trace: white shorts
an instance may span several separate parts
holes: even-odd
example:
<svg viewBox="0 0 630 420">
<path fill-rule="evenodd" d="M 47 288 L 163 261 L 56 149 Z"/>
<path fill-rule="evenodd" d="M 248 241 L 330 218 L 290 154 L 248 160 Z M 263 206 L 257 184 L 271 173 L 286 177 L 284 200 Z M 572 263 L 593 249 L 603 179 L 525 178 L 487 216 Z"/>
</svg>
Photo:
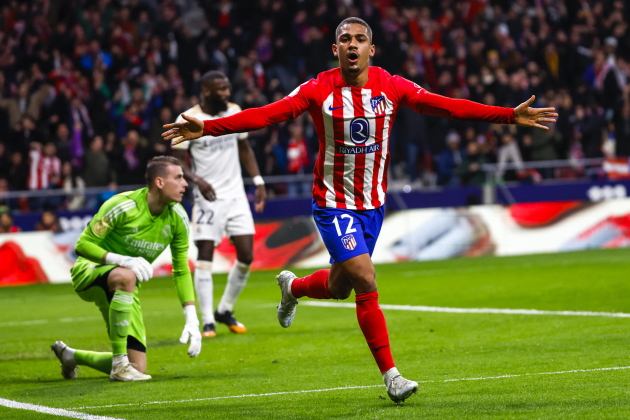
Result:
<svg viewBox="0 0 630 420">
<path fill-rule="evenodd" d="M 217 246 L 221 242 L 224 232 L 230 237 L 255 234 L 255 228 L 253 219 L 248 200 L 245 196 L 227 200 L 216 200 L 212 202 L 208 201 L 201 197 L 195 199 L 193 210 L 193 216 L 192 239 L 195 241 L 214 241 Z"/>
</svg>

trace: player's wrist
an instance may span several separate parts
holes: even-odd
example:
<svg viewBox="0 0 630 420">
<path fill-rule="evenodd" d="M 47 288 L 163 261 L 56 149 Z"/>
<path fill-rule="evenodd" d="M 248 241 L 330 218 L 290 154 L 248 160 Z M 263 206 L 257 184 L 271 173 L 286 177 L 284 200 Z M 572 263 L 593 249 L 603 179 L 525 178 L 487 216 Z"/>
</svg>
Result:
<svg viewBox="0 0 630 420">
<path fill-rule="evenodd" d="M 258 187 L 261 186 L 265 185 L 265 183 L 263 178 L 261 175 L 257 175 L 252 178 L 254 185 Z"/>
<path fill-rule="evenodd" d="M 183 306 L 183 310 L 187 324 L 199 325 L 199 322 L 196 310 L 196 306 L 194 304 L 192 305 L 187 305 Z"/>
<path fill-rule="evenodd" d="M 124 258 L 126 258 L 125 256 L 118 254 L 110 252 L 108 252 L 105 257 L 105 264 L 108 265 L 120 265 Z"/>
</svg>

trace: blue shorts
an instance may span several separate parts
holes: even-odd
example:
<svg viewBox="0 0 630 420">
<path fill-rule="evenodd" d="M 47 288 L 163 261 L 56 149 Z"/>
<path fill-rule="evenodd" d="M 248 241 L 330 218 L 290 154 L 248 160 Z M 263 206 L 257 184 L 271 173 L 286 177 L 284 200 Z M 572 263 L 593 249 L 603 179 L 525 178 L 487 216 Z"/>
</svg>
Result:
<svg viewBox="0 0 630 420">
<path fill-rule="evenodd" d="M 312 204 L 312 211 L 315 222 L 331 258 L 330 263 L 342 262 L 359 255 L 368 253 L 371 257 L 382 226 L 384 217 L 384 206 L 371 210 L 351 210 L 320 207 L 313 199 Z"/>
</svg>

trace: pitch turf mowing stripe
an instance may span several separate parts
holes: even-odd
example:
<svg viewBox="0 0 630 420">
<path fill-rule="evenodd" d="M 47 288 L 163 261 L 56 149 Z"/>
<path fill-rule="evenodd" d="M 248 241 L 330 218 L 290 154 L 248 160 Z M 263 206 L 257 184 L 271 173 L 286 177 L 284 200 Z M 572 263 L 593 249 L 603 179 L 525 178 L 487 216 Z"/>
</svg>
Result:
<svg viewBox="0 0 630 420">
<path fill-rule="evenodd" d="M 130 403 L 96 406 L 86 406 L 73 408 L 73 410 L 82 410 L 108 408 L 141 405 L 181 403 L 229 399 L 271 396 L 327 392 L 341 390 L 348 390 L 384 387 L 383 383 L 378 385 L 351 386 L 312 390 L 290 391 L 269 393 L 211 397 L 207 398 L 191 399 L 168 401 L 155 401 L 136 403 Z M 463 378 L 458 378 L 442 380 L 435 380 L 419 381 L 418 384 L 433 383 L 443 383 L 465 381 L 476 381 L 534 376 L 567 374 L 574 373 L 584 373 L 604 371 L 625 370 L 630 369 L 630 366 L 615 367 L 588 369 L 578 369 L 563 371 L 516 374 L 509 374 L 497 376 L 485 377 Z"/>
<path fill-rule="evenodd" d="M 630 313 L 612 312 L 567 311 L 556 311 L 529 309 L 511 309 L 489 308 L 459 308 L 441 307 L 380 304 L 381 309 L 392 310 L 427 312 L 457 313 L 494 314 L 538 315 L 576 316 L 605 317 L 630 318 Z M 353 309 L 357 306 L 353 303 L 331 302 L 309 301 L 302 301 L 300 305 L 318 307 L 351 308 Z"/>
<path fill-rule="evenodd" d="M 66 409 L 55 408 L 25 403 L 21 403 L 16 401 L 0 398 L 0 405 L 10 408 L 28 410 L 51 415 L 88 420 L 121 420 L 116 418 L 96 415 L 92 415 L 84 413 L 65 410 Z"/>
<path fill-rule="evenodd" d="M 0 327 L 24 326 L 40 324 L 45 324 L 49 322 L 55 322 L 55 320 L 40 319 L 42 320 L 17 321 L 0 323 Z M 76 317 L 62 318 L 57 321 L 64 323 L 69 323 L 89 321 L 102 320 L 102 316 L 88 316 L 84 317 Z M 144 313 L 143 316 L 164 316 L 175 315 L 179 316 L 180 312 L 167 313 L 160 311 L 156 312 L 152 312 Z"/>
</svg>

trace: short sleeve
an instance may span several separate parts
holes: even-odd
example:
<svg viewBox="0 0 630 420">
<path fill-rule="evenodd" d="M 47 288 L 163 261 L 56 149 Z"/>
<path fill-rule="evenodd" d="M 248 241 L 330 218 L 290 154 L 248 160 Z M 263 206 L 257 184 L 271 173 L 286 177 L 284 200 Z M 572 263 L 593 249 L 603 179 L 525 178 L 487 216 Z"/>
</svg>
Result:
<svg viewBox="0 0 630 420">
<path fill-rule="evenodd" d="M 170 146 L 174 149 L 183 150 L 188 150 L 190 146 L 193 143 L 190 141 L 185 141 L 175 145 Z M 184 121 L 184 120 L 180 114 L 176 120 L 176 123 L 179 123 Z"/>
<path fill-rule="evenodd" d="M 283 99 L 288 101 L 291 106 L 293 118 L 295 118 L 308 110 L 312 101 L 315 97 L 314 93 L 316 92 L 317 82 L 314 78 L 299 86 Z"/>
<path fill-rule="evenodd" d="M 398 103 L 401 105 L 406 106 L 420 113 L 420 111 L 424 102 L 424 95 L 426 94 L 426 90 L 421 87 L 417 84 L 399 76 L 394 76 L 392 79 L 396 90 L 398 93 Z"/>
</svg>

